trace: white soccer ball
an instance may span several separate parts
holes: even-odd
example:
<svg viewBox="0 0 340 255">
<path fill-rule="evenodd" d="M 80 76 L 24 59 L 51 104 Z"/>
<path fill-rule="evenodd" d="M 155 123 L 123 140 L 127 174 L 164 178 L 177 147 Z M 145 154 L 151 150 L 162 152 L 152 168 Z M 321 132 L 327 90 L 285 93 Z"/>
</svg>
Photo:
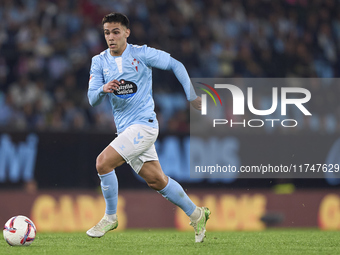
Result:
<svg viewBox="0 0 340 255">
<path fill-rule="evenodd" d="M 11 218 L 6 222 L 3 230 L 3 234 L 4 238 L 9 245 L 14 246 L 27 246 L 31 244 L 34 240 L 36 235 L 36 228 L 34 224 L 29 218 L 25 216 L 19 215 L 20 216 L 15 216 Z"/>
</svg>

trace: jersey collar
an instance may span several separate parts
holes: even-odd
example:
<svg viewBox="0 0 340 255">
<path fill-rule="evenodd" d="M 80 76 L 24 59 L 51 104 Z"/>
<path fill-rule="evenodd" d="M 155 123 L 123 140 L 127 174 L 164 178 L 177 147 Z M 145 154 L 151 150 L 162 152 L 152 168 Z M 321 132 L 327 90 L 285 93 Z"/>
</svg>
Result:
<svg viewBox="0 0 340 255">
<path fill-rule="evenodd" d="M 125 50 L 124 51 L 121 56 L 113 56 L 110 54 L 110 50 L 109 48 L 106 50 L 109 56 L 112 58 L 124 57 L 128 55 L 130 51 L 131 46 L 128 42 L 127 45 L 127 46 Z"/>
</svg>

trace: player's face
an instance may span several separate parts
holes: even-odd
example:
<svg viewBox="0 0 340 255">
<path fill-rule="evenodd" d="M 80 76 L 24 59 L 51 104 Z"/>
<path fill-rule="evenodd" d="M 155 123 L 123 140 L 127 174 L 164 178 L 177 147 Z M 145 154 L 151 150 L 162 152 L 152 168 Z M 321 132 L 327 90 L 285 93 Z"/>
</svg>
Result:
<svg viewBox="0 0 340 255">
<path fill-rule="evenodd" d="M 106 22 L 103 26 L 105 38 L 108 46 L 110 48 L 110 52 L 112 56 L 121 56 L 126 47 L 127 43 L 127 39 L 130 34 L 130 30 L 126 28 L 126 27 L 119 23 L 110 23 Z"/>
</svg>

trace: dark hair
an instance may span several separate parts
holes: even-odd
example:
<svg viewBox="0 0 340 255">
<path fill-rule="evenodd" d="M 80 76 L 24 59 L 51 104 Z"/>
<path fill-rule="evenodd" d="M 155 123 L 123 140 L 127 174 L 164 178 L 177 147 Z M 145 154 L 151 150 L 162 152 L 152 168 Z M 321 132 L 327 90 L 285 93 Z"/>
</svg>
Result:
<svg viewBox="0 0 340 255">
<path fill-rule="evenodd" d="M 127 28 L 129 28 L 129 20 L 126 15 L 125 15 L 121 13 L 116 13 L 115 12 L 105 15 L 102 21 L 102 25 L 104 25 L 106 23 L 119 23 Z"/>
</svg>

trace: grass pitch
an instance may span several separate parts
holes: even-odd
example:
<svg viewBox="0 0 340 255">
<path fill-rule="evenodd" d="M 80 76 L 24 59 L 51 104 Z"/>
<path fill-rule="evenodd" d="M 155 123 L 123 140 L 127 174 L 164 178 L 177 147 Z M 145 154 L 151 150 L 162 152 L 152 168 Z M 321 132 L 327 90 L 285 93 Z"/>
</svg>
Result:
<svg viewBox="0 0 340 255">
<path fill-rule="evenodd" d="M 186 254 L 262 254 L 340 254 L 340 232 L 332 231 L 322 231 L 314 229 L 284 229 L 268 230 L 260 232 L 207 232 L 207 237 L 204 243 L 194 243 L 194 236 L 193 232 L 179 232 L 175 230 L 153 230 L 130 230 L 119 232 L 111 231 L 103 237 L 94 239 L 90 238 L 84 233 L 38 233 L 35 240 L 31 246 L 25 247 L 10 247 L 1 236 L 0 243 L 0 254 L 51 255 L 99 254 L 97 255 L 108 254 L 173 254 L 177 255 Z"/>
</svg>

